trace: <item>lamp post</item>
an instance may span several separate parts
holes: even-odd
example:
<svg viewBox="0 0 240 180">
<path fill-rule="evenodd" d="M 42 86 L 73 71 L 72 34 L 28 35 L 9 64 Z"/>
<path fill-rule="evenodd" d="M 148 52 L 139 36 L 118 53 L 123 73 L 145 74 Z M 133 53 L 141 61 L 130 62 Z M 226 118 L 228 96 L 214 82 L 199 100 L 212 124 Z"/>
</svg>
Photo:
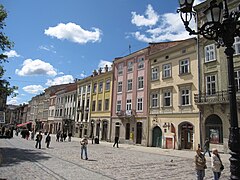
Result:
<svg viewBox="0 0 240 180">
<path fill-rule="evenodd" d="M 223 0 L 219 3 L 215 0 L 211 0 L 209 7 L 203 12 L 206 16 L 207 20 L 197 31 L 193 30 L 189 27 L 189 23 L 195 15 L 197 13 L 193 11 L 193 4 L 194 0 L 179 0 L 180 8 L 178 11 L 184 24 L 185 28 L 189 33 L 191 35 L 201 35 L 205 38 L 209 40 L 213 40 L 220 46 L 226 47 L 225 52 L 227 58 L 228 66 L 228 89 L 230 112 L 230 117 L 229 140 L 228 144 L 230 151 L 231 149 L 230 165 L 231 179 L 240 179 L 240 133 L 238 125 L 237 108 L 236 95 L 234 73 L 233 57 L 234 51 L 233 47 L 235 37 L 240 36 L 240 11 L 233 12 L 229 12 L 227 0 Z"/>
</svg>

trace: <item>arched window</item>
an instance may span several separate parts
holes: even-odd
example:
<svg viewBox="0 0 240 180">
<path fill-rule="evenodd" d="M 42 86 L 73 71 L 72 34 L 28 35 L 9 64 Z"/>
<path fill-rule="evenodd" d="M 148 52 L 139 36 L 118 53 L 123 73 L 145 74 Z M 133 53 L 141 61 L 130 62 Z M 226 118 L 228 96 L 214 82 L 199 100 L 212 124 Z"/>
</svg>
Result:
<svg viewBox="0 0 240 180">
<path fill-rule="evenodd" d="M 219 116 L 215 115 L 210 115 L 206 120 L 205 124 L 206 134 L 206 138 L 209 138 L 210 139 L 210 143 L 216 144 L 220 144 L 223 143 L 223 136 L 222 121 Z"/>
</svg>

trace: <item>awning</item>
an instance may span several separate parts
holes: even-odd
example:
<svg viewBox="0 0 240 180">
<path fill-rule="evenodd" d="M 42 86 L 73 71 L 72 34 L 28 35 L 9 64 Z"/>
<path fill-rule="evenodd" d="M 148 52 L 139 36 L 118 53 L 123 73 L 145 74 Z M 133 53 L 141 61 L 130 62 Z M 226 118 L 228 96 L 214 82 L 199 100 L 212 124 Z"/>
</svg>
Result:
<svg viewBox="0 0 240 180">
<path fill-rule="evenodd" d="M 31 123 L 33 122 L 25 122 L 27 123 L 18 124 L 17 127 L 21 127 Z"/>
</svg>

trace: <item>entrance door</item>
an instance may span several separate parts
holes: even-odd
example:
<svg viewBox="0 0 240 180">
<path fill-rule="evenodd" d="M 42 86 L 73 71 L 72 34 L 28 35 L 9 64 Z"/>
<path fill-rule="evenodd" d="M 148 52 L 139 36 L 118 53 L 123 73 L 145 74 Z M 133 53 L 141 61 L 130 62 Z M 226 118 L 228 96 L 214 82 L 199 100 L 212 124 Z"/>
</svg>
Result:
<svg viewBox="0 0 240 180">
<path fill-rule="evenodd" d="M 142 138 L 142 123 L 141 122 L 137 122 L 137 132 L 136 136 L 137 134 L 136 140 L 136 144 L 141 144 Z"/>
<path fill-rule="evenodd" d="M 102 140 L 107 140 L 107 133 L 108 125 L 107 121 L 104 121 L 103 124 L 102 136 Z"/>
<path fill-rule="evenodd" d="M 162 132 L 160 128 L 160 127 L 157 126 L 153 128 L 152 139 L 152 147 L 162 147 Z"/>
<path fill-rule="evenodd" d="M 181 127 L 181 148 L 184 149 L 192 149 L 193 147 L 193 125 L 192 125 L 189 123 L 184 123 Z"/>
</svg>

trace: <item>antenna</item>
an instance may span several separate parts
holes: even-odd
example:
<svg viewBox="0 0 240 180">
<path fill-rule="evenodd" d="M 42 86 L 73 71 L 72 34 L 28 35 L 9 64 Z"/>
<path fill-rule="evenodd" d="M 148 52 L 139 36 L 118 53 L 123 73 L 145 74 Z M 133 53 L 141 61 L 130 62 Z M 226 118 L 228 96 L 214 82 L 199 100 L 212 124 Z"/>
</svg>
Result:
<svg viewBox="0 0 240 180">
<path fill-rule="evenodd" d="M 131 45 L 129 43 L 129 54 L 131 54 Z"/>
</svg>

